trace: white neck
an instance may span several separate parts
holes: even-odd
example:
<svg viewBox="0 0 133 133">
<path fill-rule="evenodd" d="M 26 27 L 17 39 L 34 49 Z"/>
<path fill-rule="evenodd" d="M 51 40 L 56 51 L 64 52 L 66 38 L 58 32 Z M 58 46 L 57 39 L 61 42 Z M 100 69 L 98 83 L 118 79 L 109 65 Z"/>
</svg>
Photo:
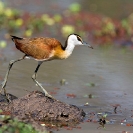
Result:
<svg viewBox="0 0 133 133">
<path fill-rule="evenodd" d="M 74 42 L 70 39 L 68 39 L 67 42 L 67 47 L 65 49 L 65 53 L 66 51 L 69 55 L 69 57 L 72 53 L 75 47 L 75 46 Z"/>
<path fill-rule="evenodd" d="M 64 49 L 66 56 L 67 57 L 69 57 L 72 53 L 76 45 L 83 45 L 82 42 L 77 39 L 77 35 L 73 34 L 72 34 L 68 36 Z"/>
</svg>

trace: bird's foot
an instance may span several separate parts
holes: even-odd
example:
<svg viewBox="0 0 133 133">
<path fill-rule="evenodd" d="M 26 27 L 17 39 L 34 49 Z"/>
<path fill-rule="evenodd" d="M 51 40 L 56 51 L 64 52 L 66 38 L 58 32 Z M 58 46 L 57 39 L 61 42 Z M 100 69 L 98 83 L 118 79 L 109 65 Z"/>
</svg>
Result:
<svg viewBox="0 0 133 133">
<path fill-rule="evenodd" d="M 4 91 L 4 95 L 8 103 L 12 102 L 11 101 L 9 97 L 9 94 L 6 93 L 6 88 L 5 90 L 6 84 L 6 80 L 5 80 L 1 83 L 2 87 L 0 91 L 0 93 L 1 95 L 3 90 Z"/>
<path fill-rule="evenodd" d="M 5 93 L 7 94 L 4 94 L 8 103 L 11 103 L 11 98 L 10 100 L 9 94 Z"/>
<path fill-rule="evenodd" d="M 46 92 L 45 96 L 50 98 L 51 99 L 56 100 L 54 97 L 47 93 Z"/>
</svg>

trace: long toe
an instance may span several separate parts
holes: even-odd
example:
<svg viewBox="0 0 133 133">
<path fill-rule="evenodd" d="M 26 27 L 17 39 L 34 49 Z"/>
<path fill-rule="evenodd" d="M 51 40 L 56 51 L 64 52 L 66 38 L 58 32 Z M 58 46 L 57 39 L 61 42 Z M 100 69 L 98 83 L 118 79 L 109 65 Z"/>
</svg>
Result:
<svg viewBox="0 0 133 133">
<path fill-rule="evenodd" d="M 9 98 L 9 94 L 6 93 L 5 96 L 8 103 L 11 103 L 11 99 Z"/>
</svg>

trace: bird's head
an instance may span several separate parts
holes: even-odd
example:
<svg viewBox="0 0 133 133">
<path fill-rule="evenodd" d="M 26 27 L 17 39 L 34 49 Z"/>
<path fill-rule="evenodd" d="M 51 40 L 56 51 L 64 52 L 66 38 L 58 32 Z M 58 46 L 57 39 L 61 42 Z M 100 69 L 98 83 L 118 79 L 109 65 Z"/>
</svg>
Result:
<svg viewBox="0 0 133 133">
<path fill-rule="evenodd" d="M 77 45 L 81 45 L 88 46 L 88 47 L 93 49 L 93 47 L 89 44 L 83 41 L 83 39 L 77 34 L 70 34 L 67 39 L 67 43 L 72 44 L 76 46 Z"/>
</svg>

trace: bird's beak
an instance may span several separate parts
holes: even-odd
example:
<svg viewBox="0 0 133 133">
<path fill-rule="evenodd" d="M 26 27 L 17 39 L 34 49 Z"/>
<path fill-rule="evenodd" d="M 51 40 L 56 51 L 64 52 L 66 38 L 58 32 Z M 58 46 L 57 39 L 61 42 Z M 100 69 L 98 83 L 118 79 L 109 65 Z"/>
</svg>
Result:
<svg viewBox="0 0 133 133">
<path fill-rule="evenodd" d="M 93 48 L 90 44 L 89 44 L 85 42 L 83 42 L 84 45 L 89 47 L 90 48 L 94 49 Z"/>
</svg>

